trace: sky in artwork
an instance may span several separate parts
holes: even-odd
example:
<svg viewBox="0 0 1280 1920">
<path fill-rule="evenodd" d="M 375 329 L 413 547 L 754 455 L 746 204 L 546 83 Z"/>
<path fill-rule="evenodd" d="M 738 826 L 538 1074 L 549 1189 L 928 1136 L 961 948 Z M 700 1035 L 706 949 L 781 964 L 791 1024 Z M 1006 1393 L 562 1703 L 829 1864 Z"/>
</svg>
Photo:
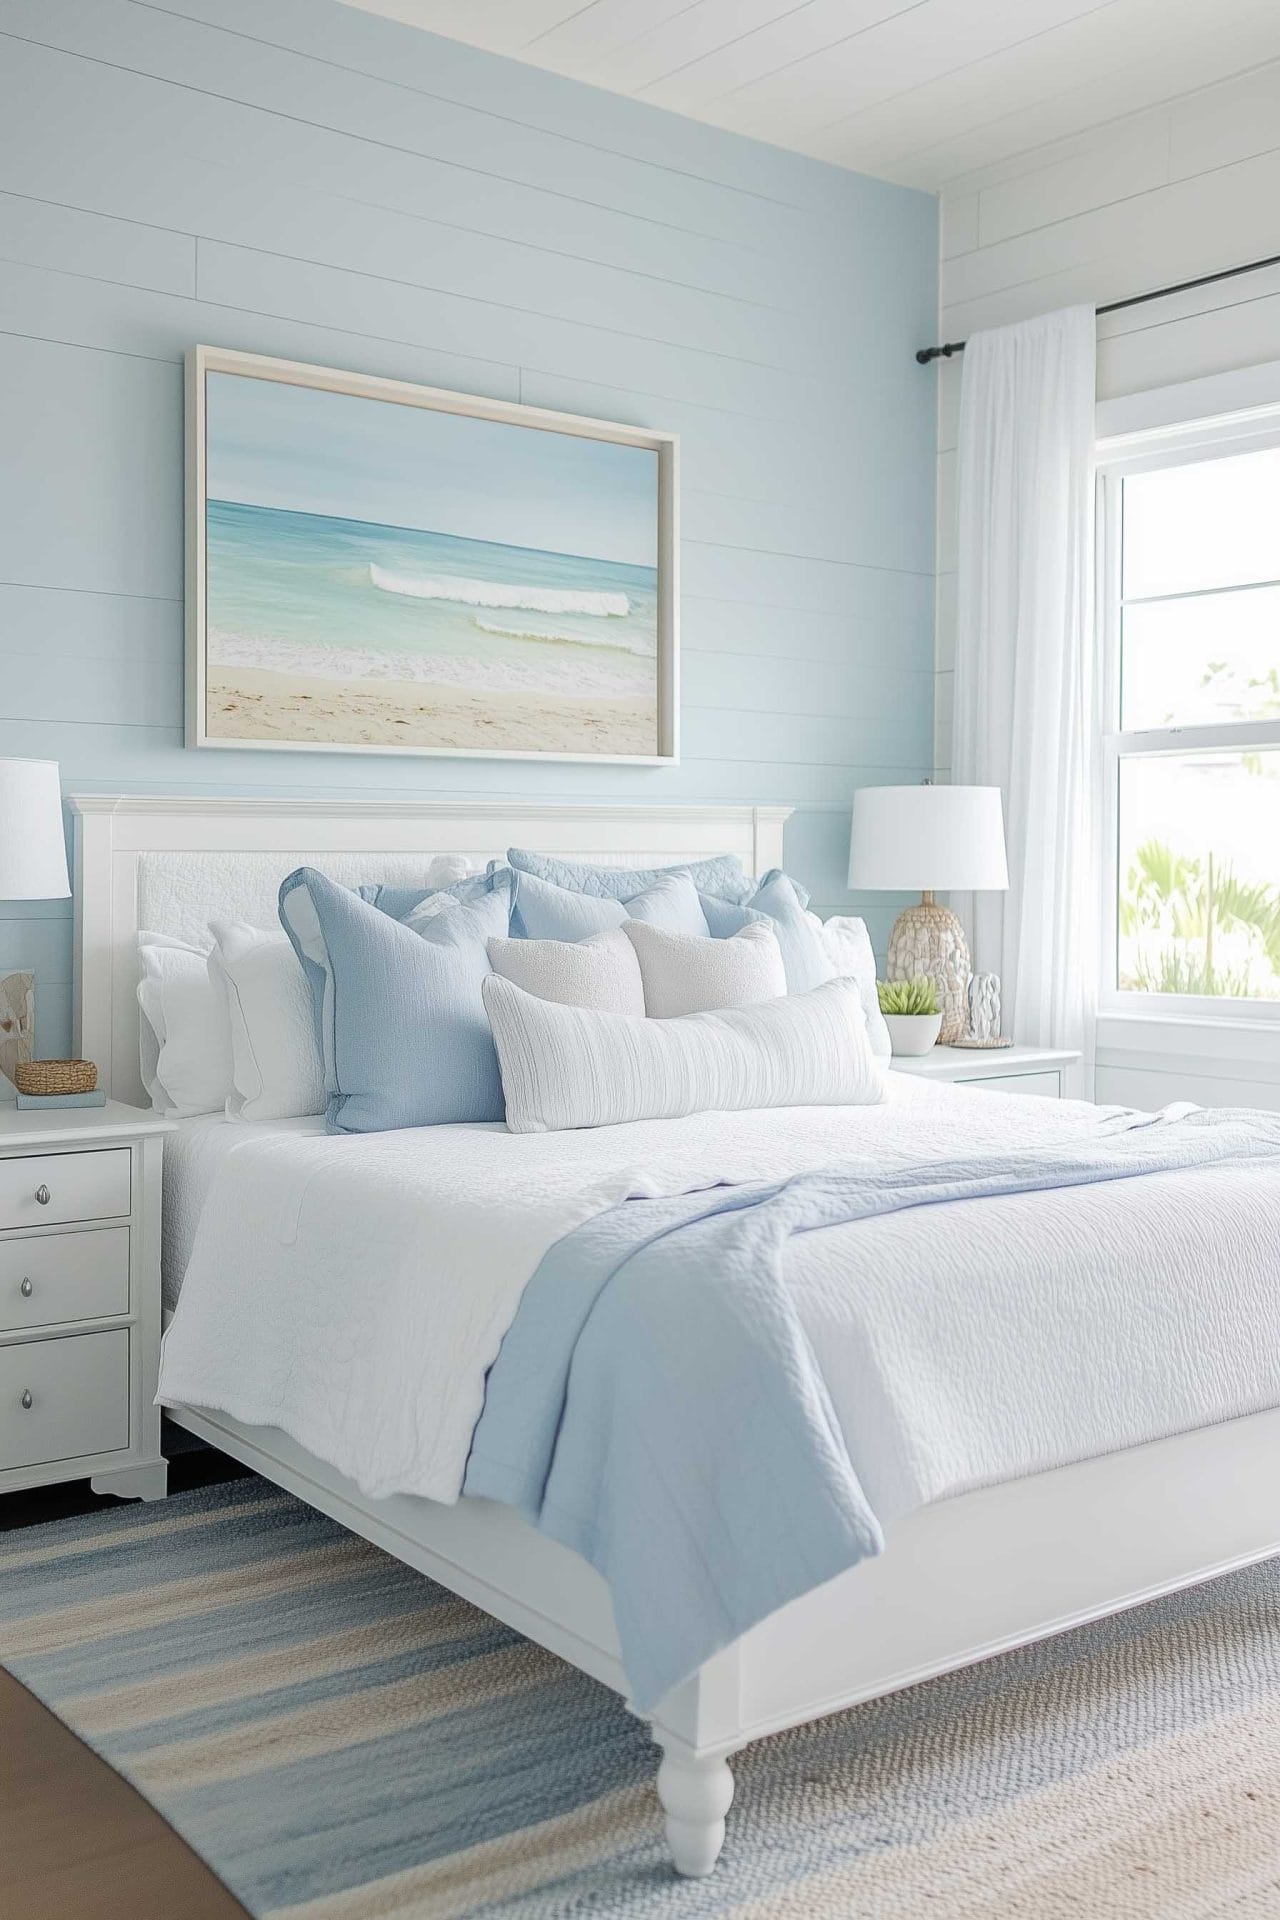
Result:
<svg viewBox="0 0 1280 1920">
<path fill-rule="evenodd" d="M 657 454 L 650 450 L 228 373 L 210 372 L 207 377 L 207 493 L 211 499 L 337 517 L 650 567 L 657 565 Z"/>
</svg>

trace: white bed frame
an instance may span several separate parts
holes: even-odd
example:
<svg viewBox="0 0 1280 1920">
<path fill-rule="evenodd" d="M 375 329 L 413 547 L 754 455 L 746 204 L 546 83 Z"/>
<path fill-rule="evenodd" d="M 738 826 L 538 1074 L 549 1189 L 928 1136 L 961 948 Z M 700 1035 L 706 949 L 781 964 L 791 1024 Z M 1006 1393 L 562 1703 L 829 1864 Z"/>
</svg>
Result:
<svg viewBox="0 0 1280 1920">
<path fill-rule="evenodd" d="M 733 1787 L 728 1757 L 750 1741 L 1280 1553 L 1280 1408 L 971 1493 L 927 1508 L 891 1528 L 885 1554 L 793 1602 L 734 1643 L 662 1702 L 651 1723 L 664 1755 L 656 1780 L 675 1866 L 688 1876 L 709 1873 L 721 1849 Z M 140 863 L 153 856 L 229 872 L 236 856 L 279 859 L 277 878 L 302 860 L 363 852 L 375 880 L 380 854 L 392 858 L 456 849 L 489 858 L 511 842 L 618 864 L 662 864 L 732 850 L 755 872 L 780 862 L 785 809 L 129 798 L 92 795 L 76 798 L 76 1039 L 117 1098 L 139 1099 L 136 992 Z M 276 1429 L 248 1427 L 219 1413 L 183 1408 L 172 1415 L 183 1426 L 626 1696 L 609 1595 L 599 1576 L 574 1554 L 540 1536 L 508 1508 L 466 1498 L 451 1508 L 408 1495 L 375 1501 Z"/>
</svg>

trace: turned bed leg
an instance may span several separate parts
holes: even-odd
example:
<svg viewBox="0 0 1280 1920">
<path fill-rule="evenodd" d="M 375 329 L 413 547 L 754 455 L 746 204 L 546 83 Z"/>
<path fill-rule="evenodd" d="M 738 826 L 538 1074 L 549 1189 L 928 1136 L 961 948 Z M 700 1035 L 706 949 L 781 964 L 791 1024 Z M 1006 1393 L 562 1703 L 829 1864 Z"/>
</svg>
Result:
<svg viewBox="0 0 1280 1920">
<path fill-rule="evenodd" d="M 687 1877 L 703 1877 L 713 1870 L 725 1839 L 725 1816 L 733 1799 L 734 1783 L 728 1760 L 722 1756 L 701 1759 L 681 1743 L 667 1742 L 657 1776 L 657 1792 L 665 1814 L 665 1831 L 677 1873 Z"/>
</svg>

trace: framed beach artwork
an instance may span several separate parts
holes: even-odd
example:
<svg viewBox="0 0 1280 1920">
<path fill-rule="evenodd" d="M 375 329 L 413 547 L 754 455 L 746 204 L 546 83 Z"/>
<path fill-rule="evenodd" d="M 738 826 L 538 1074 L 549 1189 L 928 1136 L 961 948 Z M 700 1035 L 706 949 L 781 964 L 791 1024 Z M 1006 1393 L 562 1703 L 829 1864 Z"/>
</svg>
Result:
<svg viewBox="0 0 1280 1920">
<path fill-rule="evenodd" d="M 672 435 L 368 376 L 199 346 L 188 353 L 187 745 L 199 747 L 379 752 L 667 763 L 677 758 L 677 441 Z"/>
</svg>

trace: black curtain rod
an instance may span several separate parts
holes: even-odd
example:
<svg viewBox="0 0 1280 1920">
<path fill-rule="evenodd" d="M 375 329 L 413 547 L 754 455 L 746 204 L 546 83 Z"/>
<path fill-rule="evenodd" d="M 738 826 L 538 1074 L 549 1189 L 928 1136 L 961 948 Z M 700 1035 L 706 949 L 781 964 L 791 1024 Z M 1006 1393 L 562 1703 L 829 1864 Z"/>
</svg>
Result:
<svg viewBox="0 0 1280 1920">
<path fill-rule="evenodd" d="M 1159 289 L 1098 306 L 1096 310 L 1099 317 L 1184 292 L 1238 277 L 1280 264 L 1280 253 L 1260 260 L 1202 276 Z M 966 341 L 957 341 L 919 350 L 914 355 L 919 364 L 926 365 L 939 358 L 950 358 L 965 349 Z"/>
</svg>

